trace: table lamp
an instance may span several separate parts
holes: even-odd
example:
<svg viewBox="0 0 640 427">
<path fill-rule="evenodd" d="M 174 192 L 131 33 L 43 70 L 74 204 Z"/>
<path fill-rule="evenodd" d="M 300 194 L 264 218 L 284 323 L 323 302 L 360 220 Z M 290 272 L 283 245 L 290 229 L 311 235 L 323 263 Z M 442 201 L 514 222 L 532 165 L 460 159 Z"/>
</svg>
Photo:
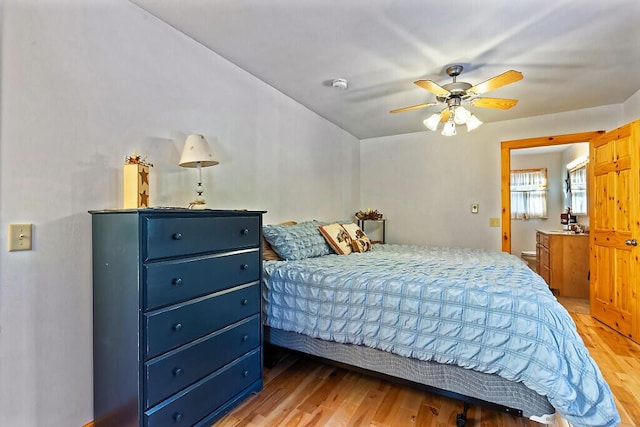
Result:
<svg viewBox="0 0 640 427">
<path fill-rule="evenodd" d="M 194 201 L 189 203 L 190 209 L 196 206 L 201 206 L 206 204 L 204 197 L 202 195 L 203 191 L 201 173 L 201 168 L 216 165 L 220 163 L 214 159 L 208 143 L 203 135 L 189 135 L 186 139 L 182 154 L 180 160 L 179 165 L 183 167 L 192 168 L 197 168 L 198 172 L 198 182 L 196 188 L 197 195 Z"/>
</svg>

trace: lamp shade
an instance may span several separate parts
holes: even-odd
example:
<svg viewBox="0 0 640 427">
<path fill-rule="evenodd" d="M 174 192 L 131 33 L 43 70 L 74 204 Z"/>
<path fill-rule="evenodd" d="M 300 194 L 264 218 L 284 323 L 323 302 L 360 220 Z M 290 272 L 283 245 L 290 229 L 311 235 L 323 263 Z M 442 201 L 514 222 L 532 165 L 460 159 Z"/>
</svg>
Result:
<svg viewBox="0 0 640 427">
<path fill-rule="evenodd" d="M 435 131 L 436 130 L 441 119 L 442 115 L 441 113 L 435 113 L 430 116 L 430 117 L 423 121 L 423 124 L 429 129 L 433 131 Z"/>
<path fill-rule="evenodd" d="M 468 111 L 468 110 L 461 106 L 457 107 L 456 107 L 453 115 L 454 117 L 454 122 L 459 125 L 461 125 L 467 123 L 467 122 L 471 116 L 471 112 Z"/>
<path fill-rule="evenodd" d="M 195 168 L 199 166 L 204 167 L 213 166 L 219 164 L 214 158 L 208 143 L 203 135 L 189 135 L 186 140 L 179 163 L 180 166 L 190 168 Z"/>
<path fill-rule="evenodd" d="M 451 117 L 445 124 L 443 129 L 444 130 L 440 133 L 445 136 L 451 136 L 456 135 L 456 127 L 453 119 Z"/>
<path fill-rule="evenodd" d="M 466 123 L 467 127 L 467 131 L 469 132 L 479 127 L 483 122 L 478 119 L 475 115 L 471 114 L 470 118 L 468 119 Z"/>
</svg>

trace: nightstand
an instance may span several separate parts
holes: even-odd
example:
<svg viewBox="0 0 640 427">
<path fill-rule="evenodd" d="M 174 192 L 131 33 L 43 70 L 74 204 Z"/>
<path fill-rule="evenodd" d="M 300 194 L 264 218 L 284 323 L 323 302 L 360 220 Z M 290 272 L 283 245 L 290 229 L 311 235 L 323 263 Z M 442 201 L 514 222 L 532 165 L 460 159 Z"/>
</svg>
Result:
<svg viewBox="0 0 640 427">
<path fill-rule="evenodd" d="M 377 240 L 371 240 L 371 242 L 375 244 L 377 243 L 382 244 L 386 243 L 386 219 L 373 220 L 369 219 L 357 219 L 357 224 L 362 230 L 366 235 L 367 231 L 365 229 L 365 223 L 368 222 L 381 223 L 381 239 Z"/>
</svg>

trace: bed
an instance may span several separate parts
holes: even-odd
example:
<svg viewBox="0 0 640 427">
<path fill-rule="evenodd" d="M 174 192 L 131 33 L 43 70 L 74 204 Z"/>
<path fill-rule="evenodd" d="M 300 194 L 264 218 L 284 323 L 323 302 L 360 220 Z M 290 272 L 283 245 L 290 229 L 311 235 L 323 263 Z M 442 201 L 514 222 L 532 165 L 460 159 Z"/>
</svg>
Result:
<svg viewBox="0 0 640 427">
<path fill-rule="evenodd" d="M 402 380 L 474 404 L 485 404 L 545 424 L 553 424 L 556 411 L 575 426 L 616 426 L 620 421 L 610 389 L 577 333 L 573 320 L 552 294 L 545 282 L 518 258 L 509 254 L 474 249 L 395 245 L 355 245 L 352 240 L 367 239 L 362 232 L 357 236 L 339 235 L 332 241 L 321 232 L 327 223 L 308 221 L 290 226 L 264 226 L 264 236 L 281 261 L 266 257 L 263 269 L 263 319 L 266 343 Z M 365 250 L 346 254 L 348 244 Z"/>
</svg>

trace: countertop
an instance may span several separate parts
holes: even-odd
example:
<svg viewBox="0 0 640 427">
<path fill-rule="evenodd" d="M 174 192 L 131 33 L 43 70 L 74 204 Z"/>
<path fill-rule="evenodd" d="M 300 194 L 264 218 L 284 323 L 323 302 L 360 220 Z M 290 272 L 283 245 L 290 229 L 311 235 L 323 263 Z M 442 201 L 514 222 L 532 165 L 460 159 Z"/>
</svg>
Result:
<svg viewBox="0 0 640 427">
<path fill-rule="evenodd" d="M 542 233 L 552 235 L 561 235 L 582 236 L 589 236 L 589 234 L 587 233 L 576 233 L 572 231 L 560 230 L 548 230 L 538 229 L 535 231 Z"/>
</svg>

